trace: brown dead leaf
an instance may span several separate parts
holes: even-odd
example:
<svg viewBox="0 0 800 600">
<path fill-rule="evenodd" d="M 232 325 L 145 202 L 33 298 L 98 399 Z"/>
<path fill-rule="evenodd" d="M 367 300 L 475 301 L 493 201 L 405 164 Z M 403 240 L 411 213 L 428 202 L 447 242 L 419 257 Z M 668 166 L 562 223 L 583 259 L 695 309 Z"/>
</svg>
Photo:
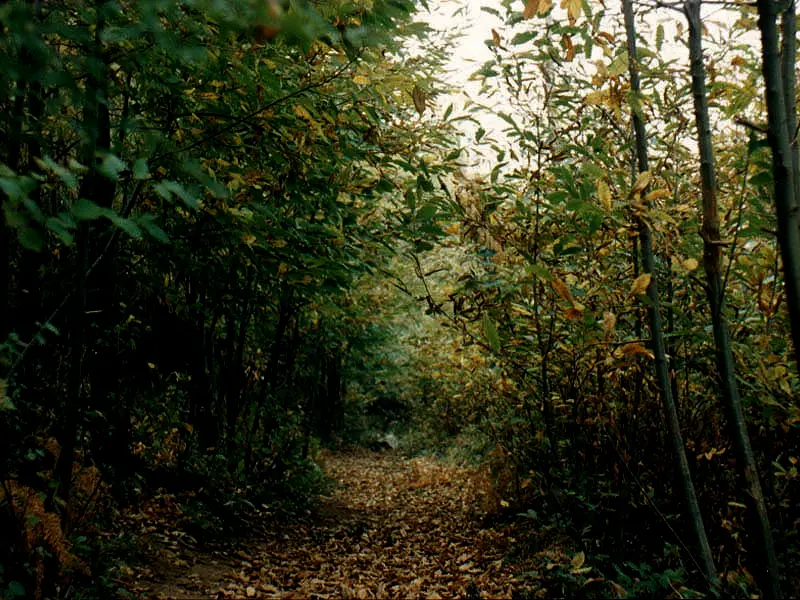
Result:
<svg viewBox="0 0 800 600">
<path fill-rule="evenodd" d="M 650 284 L 652 279 L 651 274 L 646 273 L 639 275 L 633 283 L 630 294 L 633 296 L 639 296 L 645 294 Z"/>
</svg>

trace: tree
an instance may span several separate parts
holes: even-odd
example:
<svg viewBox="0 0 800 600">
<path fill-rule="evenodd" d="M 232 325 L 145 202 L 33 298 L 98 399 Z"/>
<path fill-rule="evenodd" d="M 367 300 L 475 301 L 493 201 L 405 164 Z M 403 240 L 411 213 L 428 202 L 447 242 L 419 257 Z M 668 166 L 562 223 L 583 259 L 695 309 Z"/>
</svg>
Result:
<svg viewBox="0 0 800 600">
<path fill-rule="evenodd" d="M 669 382 L 669 368 L 664 339 L 659 297 L 650 229 L 643 215 L 639 214 L 637 218 L 644 273 L 650 276 L 647 289 L 651 339 L 657 382 L 664 406 L 666 421 L 692 527 L 700 555 L 702 572 L 713 592 L 719 585 L 713 559 L 707 537 L 686 454 L 677 411 L 672 396 L 672 389 Z M 645 127 L 637 97 L 640 92 L 636 37 L 632 0 L 623 0 L 623 13 L 625 21 L 631 88 L 632 120 L 635 138 L 636 164 L 639 174 L 631 193 L 641 199 L 647 190 L 650 174 Z"/>
<path fill-rule="evenodd" d="M 702 26 L 699 0 L 690 0 L 684 6 L 689 28 L 689 48 L 701 175 L 703 224 L 701 234 L 704 247 L 703 263 L 706 277 L 706 291 L 711 314 L 720 389 L 728 423 L 737 453 L 737 462 L 745 482 L 747 497 L 750 501 L 755 518 L 755 528 L 758 538 L 758 552 L 763 558 L 765 569 L 763 589 L 768 597 L 782 598 L 779 572 L 767 508 L 751 446 L 738 389 L 727 321 L 723 309 L 724 293 L 721 270 L 721 254 L 715 161 L 705 81 L 705 66 L 703 61 Z"/>
</svg>

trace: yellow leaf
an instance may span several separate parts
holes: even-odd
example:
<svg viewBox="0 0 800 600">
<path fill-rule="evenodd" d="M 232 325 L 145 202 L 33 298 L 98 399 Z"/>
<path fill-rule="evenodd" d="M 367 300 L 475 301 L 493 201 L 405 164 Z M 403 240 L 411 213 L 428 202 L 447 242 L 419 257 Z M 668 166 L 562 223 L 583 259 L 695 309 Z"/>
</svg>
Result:
<svg viewBox="0 0 800 600">
<path fill-rule="evenodd" d="M 543 15 L 547 13 L 552 7 L 552 0 L 539 0 L 539 3 L 537 12 L 539 15 Z"/>
<path fill-rule="evenodd" d="M 608 211 L 612 210 L 612 198 L 609 186 L 604 180 L 598 180 L 597 185 L 597 191 L 600 202 L 604 209 Z"/>
<path fill-rule="evenodd" d="M 616 322 L 616 316 L 612 313 L 607 311 L 603 313 L 603 318 L 601 322 L 601 326 L 603 330 L 606 337 L 610 337 L 613 333 L 615 328 Z"/>
<path fill-rule="evenodd" d="M 631 291 L 631 295 L 638 296 L 646 293 L 651 281 L 651 274 L 645 273 L 637 277 L 632 286 Z"/>
<path fill-rule="evenodd" d="M 658 199 L 671 196 L 670 190 L 662 189 L 658 189 L 647 193 L 644 199 L 647 202 L 652 202 Z"/>
<path fill-rule="evenodd" d="M 685 270 L 689 271 L 693 271 L 697 268 L 699 263 L 695 258 L 690 258 L 683 261 L 682 265 Z"/>
<path fill-rule="evenodd" d="M 639 174 L 633 187 L 630 192 L 630 196 L 635 196 L 633 195 L 639 194 L 647 188 L 651 181 L 652 177 L 651 173 L 648 171 L 644 171 Z"/>
<path fill-rule="evenodd" d="M 352 79 L 354 83 L 361 86 L 368 85 L 370 81 L 369 78 L 363 75 L 354 75 Z"/>
<path fill-rule="evenodd" d="M 568 287 L 564 282 L 559 279 L 554 278 L 551 284 L 556 294 L 564 300 L 572 303 L 574 302 Z"/>
<path fill-rule="evenodd" d="M 538 11 L 539 5 L 539 0 L 525 0 L 525 7 L 523 11 L 523 18 L 528 19 L 532 18 Z"/>
<path fill-rule="evenodd" d="M 304 107 L 300 105 L 294 105 L 293 109 L 295 114 L 299 117 L 305 119 L 311 120 L 312 119 L 311 115 L 308 110 Z"/>
<path fill-rule="evenodd" d="M 574 24 L 576 20 L 580 17 L 582 10 L 582 0 L 561 0 L 561 7 L 566 9 L 570 23 L 570 24 Z"/>
<path fill-rule="evenodd" d="M 574 555 L 571 561 L 571 565 L 574 569 L 578 569 L 582 567 L 585 561 L 585 554 L 581 551 Z"/>
<path fill-rule="evenodd" d="M 632 357 L 640 355 L 644 355 L 653 360 L 654 356 L 650 351 L 640 344 L 636 343 L 630 343 L 623 346 L 620 350 L 622 355 L 626 357 Z"/>
</svg>

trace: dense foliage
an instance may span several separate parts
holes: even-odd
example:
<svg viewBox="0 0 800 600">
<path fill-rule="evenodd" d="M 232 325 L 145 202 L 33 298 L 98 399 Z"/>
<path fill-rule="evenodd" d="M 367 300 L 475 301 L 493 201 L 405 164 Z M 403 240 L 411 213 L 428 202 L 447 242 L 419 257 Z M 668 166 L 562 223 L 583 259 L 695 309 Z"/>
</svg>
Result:
<svg viewBox="0 0 800 600">
<path fill-rule="evenodd" d="M 397 40 L 422 34 L 425 27 L 411 22 L 412 3 L 403 1 L 298 3 L 190 2 L 145 1 L 127 5 L 114 2 L 5 3 L 0 7 L 2 83 L 2 257 L 2 409 L 0 594 L 52 597 L 70 580 L 103 575 L 105 555 L 97 548 L 110 508 L 135 503 L 162 487 L 197 491 L 196 503 L 219 513 L 241 501 L 296 503 L 313 492 L 321 477 L 312 460 L 316 439 L 328 440 L 343 419 L 343 376 L 355 348 L 373 334 L 347 298 L 353 280 L 383 264 L 401 227 L 413 234 L 416 216 L 412 200 L 435 193 L 428 177 L 440 170 L 449 124 L 424 127 L 421 116 L 436 84 L 426 72 L 435 58 L 421 61 L 417 72 L 404 68 L 405 52 Z"/>
<path fill-rule="evenodd" d="M 487 42 L 494 55 L 475 75 L 483 84 L 480 100 L 467 108 L 479 124 L 490 110 L 508 126 L 495 140 L 480 126 L 473 143 L 493 160 L 487 175 L 462 177 L 457 195 L 460 209 L 444 248 L 418 257 L 427 302 L 452 333 L 438 344 L 462 347 L 461 355 L 440 356 L 441 345 L 428 350 L 438 382 L 432 408 L 427 402 L 419 409 L 442 423 L 441 431 L 479 441 L 478 452 L 493 466 L 499 499 L 514 510 L 535 509 L 537 528 L 557 518 L 572 530 L 576 545 L 592 555 L 596 569 L 607 579 L 677 585 L 702 568 L 673 459 L 673 441 L 664 420 L 647 309 L 653 308 L 652 285 L 658 279 L 668 362 L 669 394 L 674 400 L 705 527 L 726 594 L 743 594 L 769 583 L 747 487 L 736 471 L 735 438 L 720 395 L 719 374 L 705 279 L 700 182 L 684 18 L 639 5 L 639 53 L 631 63 L 622 20 L 615 9 L 592 3 L 563 2 L 561 8 L 535 1 L 482 9 L 506 22 Z M 772 521 L 787 587 L 796 590 L 797 540 L 797 381 L 777 243 L 772 168 L 758 46 L 753 44 L 757 14 L 746 6 L 729 12 L 707 29 L 707 83 L 718 184 L 722 292 L 736 377 Z M 634 110 L 647 125 L 650 164 L 641 174 L 631 116 Z M 648 271 L 642 232 L 643 224 L 653 242 L 655 272 Z M 642 92 L 632 95 L 628 67 L 639 70 Z M 567 584 L 572 594 L 589 580 L 573 575 Z M 700 589 L 717 584 L 698 578 L 691 584 Z M 489 98 L 500 99 L 502 110 L 489 109 Z M 656 573 L 671 573 L 655 583 Z"/>
<path fill-rule="evenodd" d="M 494 482 L 485 509 L 495 516 L 519 517 L 531 532 L 566 532 L 581 560 L 545 574 L 551 595 L 688 595 L 708 588 L 743 597 L 777 585 L 798 593 L 798 381 L 792 332 L 791 253 L 775 207 L 798 166 L 780 171 L 772 108 L 768 111 L 754 6 L 731 7 L 719 23 L 707 19 L 705 59 L 721 238 L 709 238 L 700 168 L 684 16 L 646 2 L 635 5 L 637 35 L 614 8 L 596 2 L 502 1 L 482 10 L 505 25 L 486 34 L 493 57 L 474 73 L 482 91 L 462 110 L 435 105 L 448 41 L 412 19 L 414 3 L 398 0 L 259 2 L 64 0 L 50 4 L 11 2 L 0 5 L 0 132 L 0 266 L 0 470 L 0 596 L 65 597 L 67 588 L 115 594 L 114 561 L 126 537 L 115 528 L 119 512 L 165 490 L 182 493 L 199 535 L 253 505 L 292 512 L 319 493 L 325 482 L 313 459 L 320 444 L 378 443 L 388 431 L 402 436 L 408 452 L 435 451 L 482 464 Z M 719 316 L 729 327 L 730 354 L 757 470 L 740 475 L 736 431 L 720 390 Z M 762 486 L 781 571 L 768 573 L 758 545 L 752 477 Z M 719 585 L 704 567 L 683 498 L 688 483 L 697 496 Z M 794 108 L 793 7 L 782 11 L 782 78 Z M 709 306 L 709 246 L 720 248 L 721 310 Z M 668 390 L 659 381 L 656 337 L 664 334 Z M 524 565 L 538 537 L 521 538 L 510 558 Z M 673 399 L 682 437 L 664 425 Z M 671 461 L 677 447 L 686 451 L 688 474 Z M 636 139 L 635 120 L 647 125 L 647 140 Z"/>
</svg>

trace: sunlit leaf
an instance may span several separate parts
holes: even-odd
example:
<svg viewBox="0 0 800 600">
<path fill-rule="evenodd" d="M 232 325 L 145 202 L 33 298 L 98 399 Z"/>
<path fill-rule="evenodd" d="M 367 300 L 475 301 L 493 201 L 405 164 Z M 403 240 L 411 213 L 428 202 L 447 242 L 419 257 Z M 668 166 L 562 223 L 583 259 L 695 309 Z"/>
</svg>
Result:
<svg viewBox="0 0 800 600">
<path fill-rule="evenodd" d="M 638 194 L 645 190 L 650 183 L 652 179 L 652 174 L 648 171 L 644 171 L 639 173 L 635 182 L 630 192 L 630 196 L 634 196 Z"/>
<path fill-rule="evenodd" d="M 529 19 L 536 15 L 539 7 L 540 0 L 525 0 L 525 6 L 523 12 L 523 19 Z"/>
<path fill-rule="evenodd" d="M 699 264 L 697 260 L 693 258 L 689 258 L 683 261 L 682 265 L 685 270 L 690 272 L 696 270 Z"/>
<path fill-rule="evenodd" d="M 602 207 L 607 211 L 611 211 L 613 206 L 611 192 L 609 187 L 607 183 L 603 180 L 599 179 L 597 183 L 597 193 Z"/>
<path fill-rule="evenodd" d="M 652 276 L 648 273 L 643 273 L 636 278 L 631 288 L 630 294 L 634 296 L 639 296 L 645 294 L 651 282 Z"/>
<path fill-rule="evenodd" d="M 558 278 L 554 278 L 551 282 L 551 285 L 558 296 L 564 300 L 569 302 L 572 304 L 574 301 L 571 293 L 567 284 Z"/>
<path fill-rule="evenodd" d="M 601 326 L 605 336 L 607 339 L 613 335 L 615 328 L 617 319 L 615 315 L 611 312 L 605 311 L 601 322 Z"/>
</svg>

